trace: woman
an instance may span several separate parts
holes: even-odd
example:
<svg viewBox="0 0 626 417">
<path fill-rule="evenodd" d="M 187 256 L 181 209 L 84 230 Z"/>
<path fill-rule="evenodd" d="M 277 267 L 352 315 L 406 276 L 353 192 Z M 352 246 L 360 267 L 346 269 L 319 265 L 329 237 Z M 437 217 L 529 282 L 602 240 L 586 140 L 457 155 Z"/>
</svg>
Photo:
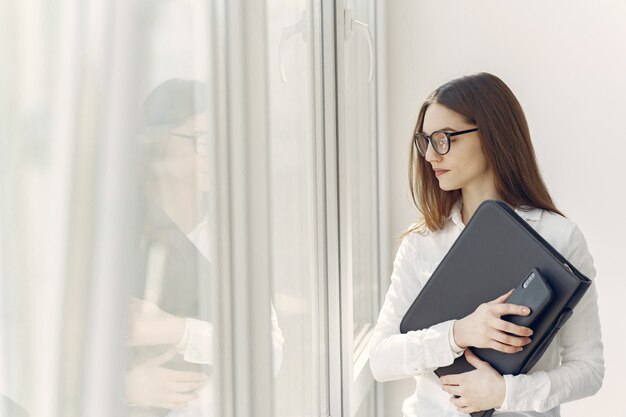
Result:
<svg viewBox="0 0 626 417">
<path fill-rule="evenodd" d="M 144 255 L 140 261 L 138 277 L 133 284 L 134 295 L 129 304 L 129 367 L 125 380 L 125 401 L 133 406 L 130 414 L 162 416 L 171 410 L 185 407 L 193 401 L 198 401 L 200 390 L 210 388 L 211 358 L 211 324 L 207 306 L 211 304 L 210 248 L 208 244 L 210 233 L 207 222 L 209 182 L 207 178 L 209 167 L 206 118 L 206 85 L 198 81 L 171 79 L 158 85 L 148 96 L 142 105 L 141 132 L 140 137 L 142 148 L 142 205 L 143 231 L 141 245 Z"/>
<path fill-rule="evenodd" d="M 593 280 L 596 273 L 585 239 L 579 228 L 556 208 L 541 177 L 522 108 L 509 88 L 496 76 L 484 72 L 450 81 L 437 89 L 429 96 L 419 112 L 410 153 L 409 180 L 414 203 L 424 216 L 404 233 L 396 255 L 390 286 L 370 343 L 370 365 L 374 376 L 379 382 L 415 377 L 416 392 L 403 403 L 403 416 L 455 416 L 495 407 L 495 415 L 534 416 L 560 416 L 560 404 L 595 394 L 600 389 L 605 371 L 595 282 L 589 289 L 538 363 L 525 375 L 502 375 L 472 353 L 470 347 L 489 348 L 508 353 L 515 353 L 531 342 L 532 330 L 502 320 L 501 316 L 508 314 L 528 315 L 524 307 L 505 303 L 512 291 L 482 305 L 466 317 L 437 324 L 427 329 L 400 334 L 399 325 L 405 313 L 480 204 L 487 199 L 505 201 L 541 235 L 587 277 Z M 462 354 L 476 369 L 470 372 L 438 378 L 433 371 L 450 364 Z"/>
<path fill-rule="evenodd" d="M 210 265 L 215 256 L 209 219 L 210 179 L 210 145 L 208 141 L 207 84 L 197 81 L 178 79 L 169 79 L 158 85 L 148 96 L 143 104 L 142 131 L 141 136 L 146 168 L 144 174 L 145 195 L 143 247 L 145 251 L 144 272 L 135 284 L 135 296 L 130 301 L 128 343 L 132 359 L 125 380 L 125 401 L 132 406 L 131 415 L 180 417 L 213 416 L 215 412 L 213 364 L 214 329 L 210 314 L 214 285 Z M 284 340 L 274 307 L 270 304 L 272 335 L 273 371 L 276 376 L 281 366 Z"/>
</svg>

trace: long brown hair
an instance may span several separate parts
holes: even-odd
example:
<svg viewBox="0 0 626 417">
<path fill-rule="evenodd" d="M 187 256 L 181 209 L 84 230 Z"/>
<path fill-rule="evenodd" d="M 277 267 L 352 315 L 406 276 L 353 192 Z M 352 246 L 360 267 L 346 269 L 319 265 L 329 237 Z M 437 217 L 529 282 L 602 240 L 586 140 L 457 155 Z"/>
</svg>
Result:
<svg viewBox="0 0 626 417">
<path fill-rule="evenodd" d="M 489 73 L 482 72 L 449 81 L 432 92 L 423 104 L 419 112 L 414 132 L 422 132 L 424 116 L 429 105 L 437 103 L 463 116 L 466 123 L 480 127 L 478 133 L 486 159 L 494 173 L 496 190 L 505 202 L 515 208 L 525 205 L 552 211 L 564 216 L 556 207 L 540 174 L 526 119 L 520 104 L 508 86 L 499 78 Z M 461 194 L 461 190 L 443 191 L 439 186 L 433 171 L 427 161 L 417 153 L 411 136 L 409 167 L 409 183 L 413 201 L 423 217 L 401 235 L 400 239 L 414 231 L 422 233 L 429 231 L 433 232 L 443 228 L 453 206 Z"/>
</svg>

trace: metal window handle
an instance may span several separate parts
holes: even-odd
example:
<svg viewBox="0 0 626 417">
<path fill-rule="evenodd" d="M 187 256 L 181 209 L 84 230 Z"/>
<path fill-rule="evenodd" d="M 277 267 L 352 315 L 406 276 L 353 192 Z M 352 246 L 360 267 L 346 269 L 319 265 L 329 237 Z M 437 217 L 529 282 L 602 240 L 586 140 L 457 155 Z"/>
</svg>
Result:
<svg viewBox="0 0 626 417">
<path fill-rule="evenodd" d="M 351 39 L 352 32 L 358 29 L 366 31 L 366 36 L 368 44 L 369 50 L 369 72 L 368 81 L 371 82 L 373 73 L 374 63 L 374 55 L 373 38 L 368 24 L 353 18 L 351 9 L 344 9 L 344 38 L 346 42 Z"/>
<path fill-rule="evenodd" d="M 291 37 L 300 33 L 304 42 L 308 42 L 308 32 L 307 28 L 308 16 L 308 10 L 304 10 L 302 14 L 300 21 L 283 29 L 281 37 L 279 44 L 279 63 L 281 78 L 284 84 L 287 82 L 284 66 L 284 48 L 287 42 Z"/>
</svg>

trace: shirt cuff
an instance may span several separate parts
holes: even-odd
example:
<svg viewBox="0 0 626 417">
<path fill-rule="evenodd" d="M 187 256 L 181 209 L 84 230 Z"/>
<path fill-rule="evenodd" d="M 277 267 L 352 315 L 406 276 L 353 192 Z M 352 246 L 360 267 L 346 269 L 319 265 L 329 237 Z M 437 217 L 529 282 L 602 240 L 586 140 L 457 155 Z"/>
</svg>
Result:
<svg viewBox="0 0 626 417">
<path fill-rule="evenodd" d="M 464 348 L 460 348 L 456 343 L 454 339 L 453 328 L 454 323 L 458 320 L 452 320 L 450 325 L 449 328 L 449 336 L 450 346 L 455 358 L 462 356 L 462 355 L 465 350 Z"/>
<path fill-rule="evenodd" d="M 185 318 L 185 324 L 183 334 L 179 342 L 176 344 L 175 349 L 179 354 L 184 354 L 185 351 L 188 343 L 189 335 L 190 320 L 189 318 Z"/>
<path fill-rule="evenodd" d="M 511 407 L 509 395 L 510 394 L 511 386 L 513 375 L 503 375 L 505 383 L 505 396 L 502 405 L 499 407 L 494 408 L 494 410 L 501 411 L 511 411 L 510 409 Z"/>
<path fill-rule="evenodd" d="M 449 338 L 450 327 L 452 324 L 453 320 L 449 320 L 444 322 L 438 323 L 426 329 L 406 332 L 406 335 L 397 335 L 406 337 L 402 344 L 403 349 L 403 353 L 402 373 L 408 376 L 413 376 L 433 371 L 440 367 L 451 365 L 458 356 L 452 350 Z"/>
<path fill-rule="evenodd" d="M 537 371 L 530 374 L 510 375 L 511 374 L 504 375 L 506 387 L 505 398 L 502 405 L 498 410 L 510 412 L 519 411 L 537 411 L 546 410 L 553 407 L 547 407 L 547 399 L 551 397 L 551 381 L 547 372 L 543 371 Z"/>
<path fill-rule="evenodd" d="M 191 318 L 186 318 L 187 323 L 185 332 L 186 342 L 184 345 L 183 356 L 185 361 L 200 364 L 213 364 L 213 331 L 212 324 L 204 321 Z"/>
</svg>

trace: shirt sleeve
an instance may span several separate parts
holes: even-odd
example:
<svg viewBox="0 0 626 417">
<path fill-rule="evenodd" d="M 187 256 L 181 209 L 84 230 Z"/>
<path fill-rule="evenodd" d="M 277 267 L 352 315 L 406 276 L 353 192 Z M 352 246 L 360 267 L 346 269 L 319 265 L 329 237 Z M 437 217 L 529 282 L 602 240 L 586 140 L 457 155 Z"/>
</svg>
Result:
<svg viewBox="0 0 626 417">
<path fill-rule="evenodd" d="M 400 323 L 404 315 L 421 290 L 422 286 L 417 276 L 415 252 L 407 234 L 401 243 L 395 257 L 390 287 L 387 293 L 369 344 L 369 354 L 370 368 L 375 379 L 382 382 L 400 379 L 422 374 L 433 371 L 439 367 L 447 366 L 453 363 L 454 359 L 462 354 L 463 350 L 458 353 L 453 350 L 450 337 L 454 320 L 443 322 L 422 330 L 412 331 L 405 334 L 400 334 Z"/>
<path fill-rule="evenodd" d="M 183 355 L 185 361 L 193 363 L 204 364 L 213 364 L 213 328 L 212 324 L 205 321 L 189 318 L 185 318 L 185 327 L 182 338 L 176 346 L 176 350 Z M 281 330 L 279 326 L 277 315 L 273 304 L 271 304 L 271 317 L 272 355 L 273 375 L 276 377 L 282 364 L 283 356 L 283 348 L 284 338 Z"/>
<path fill-rule="evenodd" d="M 603 348 L 598 306 L 598 296 L 594 281 L 575 308 L 571 317 L 559 331 L 553 343 L 558 342 L 561 349 L 561 365 L 547 371 L 539 371 L 524 375 L 504 375 L 506 386 L 506 395 L 502 406 L 496 410 L 509 411 L 528 411 L 545 412 L 563 403 L 594 395 L 601 387 L 604 375 Z M 570 238 L 572 250 L 567 258 L 582 274 L 593 280 L 596 274 L 592 257 L 589 252 L 583 235 L 576 225 Z"/>
<path fill-rule="evenodd" d="M 279 326 L 278 318 L 273 304 L 271 304 L 271 312 L 272 340 L 273 376 L 276 377 L 282 365 L 283 357 L 283 347 L 284 339 L 282 331 Z"/>
<path fill-rule="evenodd" d="M 205 321 L 189 318 L 185 318 L 186 323 L 184 332 L 180 342 L 176 346 L 176 350 L 183 355 L 185 361 L 193 363 L 204 364 L 213 364 L 213 328 L 212 324 Z"/>
<path fill-rule="evenodd" d="M 451 326 L 450 325 L 449 336 L 449 341 L 454 355 L 457 357 L 461 356 L 464 353 L 465 349 L 458 346 L 454 338 L 453 330 L 454 322 L 458 321 L 457 320 L 453 320 L 453 322 Z"/>
</svg>

